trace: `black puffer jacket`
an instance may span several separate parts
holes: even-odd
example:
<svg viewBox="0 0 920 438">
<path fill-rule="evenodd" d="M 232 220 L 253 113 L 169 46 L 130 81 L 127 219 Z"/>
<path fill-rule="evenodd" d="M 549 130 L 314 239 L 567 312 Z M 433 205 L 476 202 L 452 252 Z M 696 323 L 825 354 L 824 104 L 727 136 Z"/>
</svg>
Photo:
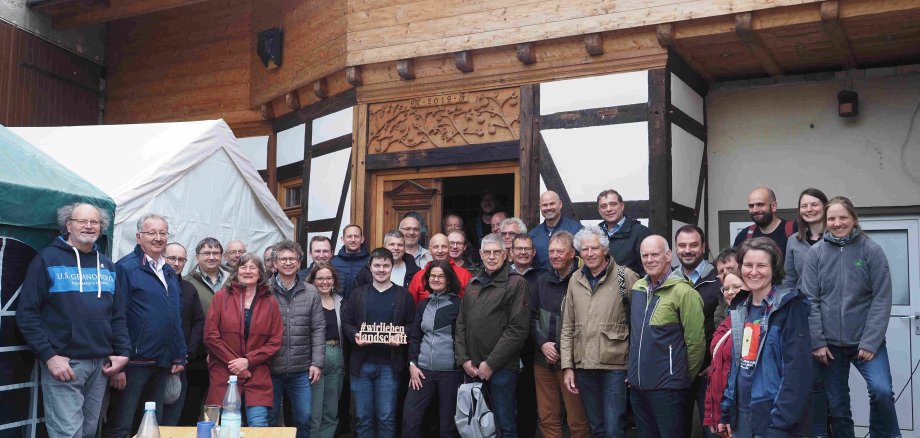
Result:
<svg viewBox="0 0 920 438">
<path fill-rule="evenodd" d="M 305 282 L 299 275 L 291 292 L 279 286 L 277 275 L 270 279 L 271 291 L 278 303 L 282 319 L 284 330 L 282 345 L 272 361 L 270 372 L 274 375 L 307 371 L 311 365 L 321 368 L 324 366 L 325 320 L 322 310 L 321 298 L 314 286 Z"/>
</svg>

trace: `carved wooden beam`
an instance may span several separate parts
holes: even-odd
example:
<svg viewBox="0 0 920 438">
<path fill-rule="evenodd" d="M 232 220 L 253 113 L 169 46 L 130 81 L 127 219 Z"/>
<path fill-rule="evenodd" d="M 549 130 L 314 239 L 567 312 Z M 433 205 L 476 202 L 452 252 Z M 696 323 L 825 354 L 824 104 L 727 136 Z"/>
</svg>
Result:
<svg viewBox="0 0 920 438">
<path fill-rule="evenodd" d="M 752 25 L 752 12 L 740 13 L 735 15 L 735 32 L 748 48 L 751 53 L 771 76 L 779 76 L 783 74 L 783 70 L 776 61 L 753 30 Z"/>
<path fill-rule="evenodd" d="M 274 118 L 274 114 L 273 109 L 271 103 L 267 103 L 262 105 L 261 106 L 261 116 L 262 120 L 273 120 Z"/>
<path fill-rule="evenodd" d="M 656 29 L 656 36 L 659 43 L 662 47 L 671 49 L 674 52 L 690 65 L 697 74 L 703 79 L 708 82 L 714 82 L 714 79 L 698 61 L 696 61 L 677 39 L 674 34 L 673 23 L 659 24 Z"/>
<path fill-rule="evenodd" d="M 313 83 L 313 91 L 316 96 L 320 99 L 324 99 L 328 97 L 328 91 L 327 82 L 325 78 L 321 78 Z"/>
<path fill-rule="evenodd" d="M 594 33 L 590 34 L 585 34 L 585 48 L 588 53 L 592 56 L 598 56 L 604 53 L 602 37 L 601 33 Z"/>
<path fill-rule="evenodd" d="M 363 81 L 362 70 L 360 65 L 356 66 L 348 66 L 345 71 L 346 77 L 346 81 L 353 86 L 357 87 L 363 85 Z"/>
<path fill-rule="evenodd" d="M 516 45 L 516 56 L 519 61 L 525 65 L 529 65 L 535 63 L 536 59 L 534 47 L 534 43 L 521 43 Z"/>
<path fill-rule="evenodd" d="M 397 72 L 400 78 L 404 80 L 410 80 L 415 79 L 414 63 L 412 58 L 407 59 L 397 60 Z"/>
<path fill-rule="evenodd" d="M 296 90 L 291 92 L 290 92 L 285 95 L 285 102 L 290 109 L 296 111 L 301 107 L 299 100 L 299 96 Z"/>
<path fill-rule="evenodd" d="M 70 28 L 106 22 L 154 13 L 171 9 L 205 2 L 206 0 L 162 0 L 158 1 L 144 0 L 122 0 L 111 6 L 108 2 L 90 2 L 96 5 L 84 9 L 83 11 L 53 18 L 54 28 Z"/>
<path fill-rule="evenodd" d="M 473 56 L 471 51 L 465 50 L 466 51 L 454 52 L 454 61 L 456 68 L 462 72 L 467 73 L 474 71 L 473 60 Z"/>
<path fill-rule="evenodd" d="M 820 12 L 823 30 L 830 40 L 840 58 L 843 69 L 850 69 L 857 68 L 858 64 L 855 57 L 849 40 L 844 29 L 839 20 L 839 3 L 835 0 L 821 2 Z"/>
</svg>

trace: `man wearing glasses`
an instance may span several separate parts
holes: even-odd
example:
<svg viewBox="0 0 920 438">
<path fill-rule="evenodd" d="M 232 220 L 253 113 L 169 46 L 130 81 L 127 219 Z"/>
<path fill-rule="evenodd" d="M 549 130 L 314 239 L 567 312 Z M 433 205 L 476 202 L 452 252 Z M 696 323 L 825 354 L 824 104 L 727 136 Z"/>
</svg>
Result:
<svg viewBox="0 0 920 438">
<path fill-rule="evenodd" d="M 271 289 L 278 303 L 284 327 L 284 334 L 281 347 L 272 360 L 271 367 L 273 390 L 273 405 L 269 417 L 269 426 L 283 426 L 282 396 L 286 395 L 292 411 L 297 438 L 310 438 L 312 407 L 311 384 L 319 382 L 324 364 L 325 320 L 322 310 L 321 299 L 316 288 L 297 274 L 303 255 L 301 247 L 293 241 L 285 240 L 274 246 L 275 261 L 277 272 L 270 281 Z"/>
<path fill-rule="evenodd" d="M 224 255 L 225 263 L 224 267 L 229 271 L 235 266 L 238 261 L 247 251 L 245 244 L 239 240 L 231 240 L 227 245 L 226 253 Z"/>
<path fill-rule="evenodd" d="M 511 250 L 513 246 L 513 239 L 518 235 L 523 234 L 527 234 L 528 230 L 521 218 L 513 217 L 511 218 L 507 218 L 501 221 L 495 232 L 500 234 L 506 249 L 509 249 L 507 256 L 509 262 L 513 262 L 515 253 Z"/>
<path fill-rule="evenodd" d="M 230 273 L 221 264 L 221 259 L 223 252 L 223 248 L 220 242 L 216 238 L 210 237 L 206 237 L 199 242 L 196 247 L 196 265 L 189 274 L 188 279 L 198 292 L 199 297 L 204 312 L 207 313 L 212 299 L 215 293 L 222 288 Z"/>
<path fill-rule="evenodd" d="M 147 213 L 138 220 L 136 238 L 138 243 L 134 250 L 116 263 L 116 292 L 127 294 L 126 313 L 128 329 L 132 347 L 129 362 L 124 371 L 110 378 L 110 386 L 116 389 L 112 394 L 108 421 L 103 429 L 103 436 L 109 438 L 121 438 L 130 434 L 135 412 L 140 401 L 155 401 L 157 406 L 158 420 L 162 421 L 163 404 L 166 385 L 171 374 L 182 373 L 187 362 L 186 344 L 181 324 L 180 303 L 181 288 L 178 275 L 167 263 L 163 254 L 169 237 L 167 220 L 158 214 Z"/>
<path fill-rule="evenodd" d="M 95 243 L 102 231 L 109 226 L 110 214 L 88 204 L 75 203 L 58 208 L 58 221 L 63 234 L 40 251 L 30 264 L 20 292 L 15 319 L 25 340 L 39 361 L 46 425 L 50 436 L 95 437 L 107 378 L 119 372 L 127 364 L 131 346 L 125 319 L 124 306 L 127 291 L 115 289 L 115 266 L 109 258 L 100 253 Z"/>
<path fill-rule="evenodd" d="M 205 318 L 195 286 L 182 277 L 182 273 L 187 262 L 187 251 L 183 245 L 174 242 L 168 244 L 164 253 L 166 261 L 173 269 L 180 278 L 181 296 L 181 313 L 183 333 L 187 347 L 187 360 L 204 354 L 199 354 L 199 350 L 203 350 L 203 333 Z M 169 426 L 185 425 L 191 425 L 197 422 L 199 408 L 203 397 L 197 396 L 190 399 L 189 409 L 185 409 L 188 392 L 187 366 L 179 375 L 182 387 L 178 398 L 175 402 L 165 405 L 162 425 Z"/>
<path fill-rule="evenodd" d="M 522 436 L 535 436 L 537 420 L 536 390 L 534 379 L 534 358 L 535 350 L 533 338 L 529 330 L 521 355 L 521 359 L 523 367 L 517 388 L 518 426 L 518 433 Z M 532 265 L 535 253 L 532 238 L 524 232 L 513 236 L 511 248 L 511 274 L 520 276 L 526 280 L 532 299 L 537 287 L 538 272 Z M 521 221 L 517 218 L 509 218 L 502 222 Z M 502 236 L 503 241 L 505 237 L 504 230 Z M 523 221 L 518 226 L 523 227 Z"/>
<path fill-rule="evenodd" d="M 529 293 L 526 281 L 518 275 L 511 275 L 510 266 L 506 262 L 504 243 L 498 234 L 493 233 L 482 238 L 480 252 L 484 265 L 470 281 L 461 304 L 461 309 L 456 321 L 454 350 L 457 363 L 470 377 L 481 379 L 489 389 L 493 404 L 493 411 L 503 438 L 517 438 L 518 432 L 515 415 L 517 378 L 521 370 L 520 354 L 529 332 L 530 311 L 528 307 Z"/>
</svg>

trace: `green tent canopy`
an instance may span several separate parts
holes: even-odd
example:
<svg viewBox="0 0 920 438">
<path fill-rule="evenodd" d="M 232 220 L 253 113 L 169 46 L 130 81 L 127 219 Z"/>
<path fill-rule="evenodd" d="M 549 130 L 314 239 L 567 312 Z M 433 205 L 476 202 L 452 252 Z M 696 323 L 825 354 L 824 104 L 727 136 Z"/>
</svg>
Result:
<svg viewBox="0 0 920 438">
<path fill-rule="evenodd" d="M 0 124 L 0 207 L 0 236 L 11 237 L 22 241 L 36 249 L 42 248 L 60 233 L 56 218 L 56 210 L 67 203 L 82 202 L 92 204 L 109 212 L 110 216 L 114 216 L 115 202 L 102 191 L 30 144 Z M 99 161 L 100 172 L 112 163 L 106 163 L 105 157 L 87 157 Z M 107 237 L 104 241 L 111 242 L 112 224 L 103 232 Z M 107 253 L 108 243 L 99 242 Z"/>
</svg>

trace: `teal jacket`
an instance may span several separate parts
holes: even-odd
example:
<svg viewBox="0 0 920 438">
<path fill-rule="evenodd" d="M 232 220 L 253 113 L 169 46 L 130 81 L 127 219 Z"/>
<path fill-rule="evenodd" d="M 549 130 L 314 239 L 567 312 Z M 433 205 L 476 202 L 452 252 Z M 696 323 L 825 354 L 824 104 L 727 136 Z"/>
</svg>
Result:
<svg viewBox="0 0 920 438">
<path fill-rule="evenodd" d="M 656 290 L 649 291 L 650 278 L 646 275 L 632 287 L 630 309 L 630 342 L 628 375 L 627 380 L 632 388 L 641 390 L 684 389 L 689 387 L 701 368 L 706 350 L 704 332 L 703 302 L 700 296 L 690 283 L 677 271 L 673 271 Z"/>
</svg>

